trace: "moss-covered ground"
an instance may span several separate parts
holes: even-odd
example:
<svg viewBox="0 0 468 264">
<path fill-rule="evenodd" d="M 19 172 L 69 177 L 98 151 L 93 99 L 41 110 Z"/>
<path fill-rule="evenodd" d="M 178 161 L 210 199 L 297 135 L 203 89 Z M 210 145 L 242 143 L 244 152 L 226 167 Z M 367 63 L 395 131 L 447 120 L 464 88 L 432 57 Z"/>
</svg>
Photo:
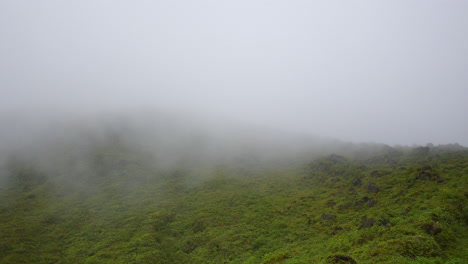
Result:
<svg viewBox="0 0 468 264">
<path fill-rule="evenodd" d="M 12 164 L 10 185 L 0 191 L 0 263 L 283 263 L 287 264 L 314 263 L 444 263 L 457 264 L 468 263 L 468 154 L 466 150 L 423 153 L 413 150 L 376 153 L 369 157 L 331 155 L 312 160 L 308 163 L 285 166 L 248 166 L 223 164 L 214 166 L 183 166 L 179 168 L 161 169 L 140 164 L 133 155 L 112 150 L 95 154 L 93 173 L 79 183 L 55 179 L 27 164 Z"/>
</svg>

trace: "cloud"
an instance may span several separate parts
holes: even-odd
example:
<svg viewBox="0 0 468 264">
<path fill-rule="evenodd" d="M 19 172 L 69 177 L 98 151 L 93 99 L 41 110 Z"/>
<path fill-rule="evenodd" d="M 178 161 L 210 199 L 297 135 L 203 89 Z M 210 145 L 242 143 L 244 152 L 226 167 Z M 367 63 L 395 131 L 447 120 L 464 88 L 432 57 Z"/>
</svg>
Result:
<svg viewBox="0 0 468 264">
<path fill-rule="evenodd" d="M 465 120 L 468 77 L 465 73 L 468 61 L 467 4 L 459 1 L 450 1 L 442 5 L 437 1 L 428 1 L 379 3 L 372 1 L 336 4 L 324 1 L 253 1 L 193 1 L 185 3 L 171 1 L 143 2 L 88 1 L 70 2 L 45 1 L 24 3 L 5 1 L 0 4 L 0 32 L 4 40 L 0 44 L 0 86 L 2 90 L 0 110 L 50 108 L 60 111 L 67 109 L 90 111 L 131 108 L 163 108 L 218 115 L 279 129 L 321 134 L 355 141 L 373 141 L 396 144 L 454 143 L 468 144 L 468 124 Z"/>
</svg>

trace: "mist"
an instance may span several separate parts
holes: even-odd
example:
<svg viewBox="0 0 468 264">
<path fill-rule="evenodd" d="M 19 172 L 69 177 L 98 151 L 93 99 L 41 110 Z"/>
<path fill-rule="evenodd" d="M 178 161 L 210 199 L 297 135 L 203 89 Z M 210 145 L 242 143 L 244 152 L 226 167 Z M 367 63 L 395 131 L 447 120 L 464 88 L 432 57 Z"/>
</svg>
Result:
<svg viewBox="0 0 468 264">
<path fill-rule="evenodd" d="M 374 142 L 394 145 L 468 143 L 467 101 L 468 35 L 468 4 L 462 1 L 393 1 L 388 3 L 371 1 L 350 2 L 306 1 L 200 1 L 180 2 L 76 1 L 70 2 L 46 1 L 1 1 L 0 6 L 0 90 L 0 111 L 14 123 L 17 115 L 30 115 L 41 111 L 68 120 L 67 114 L 98 116 L 102 113 L 115 111 L 133 113 L 149 109 L 185 116 L 195 115 L 275 131 L 320 136 L 355 142 Z M 36 123 L 47 122 L 37 118 Z"/>
</svg>

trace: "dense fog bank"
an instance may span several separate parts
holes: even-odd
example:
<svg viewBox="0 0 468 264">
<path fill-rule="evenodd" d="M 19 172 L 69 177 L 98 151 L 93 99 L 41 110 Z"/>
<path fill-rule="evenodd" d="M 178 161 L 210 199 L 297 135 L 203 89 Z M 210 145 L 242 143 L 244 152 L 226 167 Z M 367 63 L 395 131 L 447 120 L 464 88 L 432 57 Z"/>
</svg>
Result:
<svg viewBox="0 0 468 264">
<path fill-rule="evenodd" d="M 84 113 L 74 113 L 37 111 L 26 114 L 11 114 L 1 116 L 0 153 L 1 171 L 0 184 L 4 185 L 8 176 L 8 168 L 13 163 L 21 162 L 39 169 L 45 173 L 74 181 L 78 179 L 88 178 L 100 173 L 96 169 L 96 163 L 102 163 L 104 159 L 117 160 L 108 164 L 132 162 L 145 167 L 149 170 L 175 170 L 188 167 L 211 167 L 222 166 L 245 167 L 275 167 L 306 163 L 318 157 L 334 153 L 362 158 L 367 158 L 378 152 L 391 153 L 406 151 L 412 147 L 395 146 L 373 143 L 354 143 L 313 135 L 297 134 L 273 130 L 250 124 L 229 121 L 191 114 L 172 113 L 160 111 L 151 111 Z M 455 144 L 451 148 L 463 148 Z"/>
</svg>

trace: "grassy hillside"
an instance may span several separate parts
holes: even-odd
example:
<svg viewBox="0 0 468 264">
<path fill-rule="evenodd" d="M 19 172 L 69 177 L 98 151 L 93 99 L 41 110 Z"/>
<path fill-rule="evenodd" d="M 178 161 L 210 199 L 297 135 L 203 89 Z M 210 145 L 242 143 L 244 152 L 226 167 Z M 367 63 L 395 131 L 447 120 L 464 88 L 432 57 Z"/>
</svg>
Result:
<svg viewBox="0 0 468 264">
<path fill-rule="evenodd" d="M 54 171 L 33 160 L 12 156 L 3 168 L 9 176 L 7 186 L 0 191 L 0 263 L 289 263 L 468 263 L 468 151 L 462 147 L 452 146 L 401 148 L 382 147 L 377 150 L 363 147 L 340 155 L 334 154 L 304 162 L 281 164 L 256 163 L 254 159 L 245 159 L 241 162 L 221 162 L 216 164 L 180 162 L 172 166 L 159 166 L 157 160 L 148 153 L 127 146 L 118 141 L 111 141 L 103 145 L 96 145 L 78 160 L 74 157 L 68 159 L 63 156 Z"/>
</svg>

